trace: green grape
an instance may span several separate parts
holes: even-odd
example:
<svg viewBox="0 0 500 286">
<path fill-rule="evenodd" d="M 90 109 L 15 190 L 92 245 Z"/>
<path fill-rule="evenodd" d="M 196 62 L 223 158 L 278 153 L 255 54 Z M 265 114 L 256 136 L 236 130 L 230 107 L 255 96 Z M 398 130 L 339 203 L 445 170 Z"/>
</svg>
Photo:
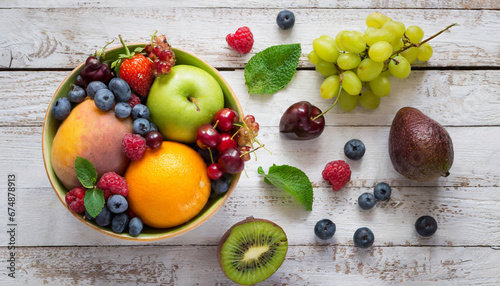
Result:
<svg viewBox="0 0 500 286">
<path fill-rule="evenodd" d="M 337 75 L 332 75 L 328 77 L 323 81 L 323 82 L 320 89 L 320 93 L 321 97 L 325 99 L 329 99 L 335 97 L 339 93 L 340 85 L 340 77 Z"/>
<path fill-rule="evenodd" d="M 359 102 L 363 108 L 368 109 L 370 110 L 375 109 L 379 106 L 380 102 L 380 97 L 376 96 L 372 91 L 368 90 L 364 92 L 363 92 L 359 99 Z"/>
<path fill-rule="evenodd" d="M 323 60 L 319 59 L 319 60 L 315 67 L 316 71 L 324 76 L 329 76 L 338 74 L 338 71 L 334 64 L 334 63 L 327 62 Z"/>
<path fill-rule="evenodd" d="M 368 83 L 373 93 L 379 97 L 384 97 L 388 95 L 391 91 L 391 87 L 390 82 L 386 76 L 379 75 L 378 77 Z"/>
<path fill-rule="evenodd" d="M 406 58 L 409 63 L 412 64 L 416 60 L 418 55 L 419 49 L 415 47 L 410 47 L 412 48 L 407 49 L 399 54 Z"/>
<path fill-rule="evenodd" d="M 385 71 L 384 69 L 384 71 L 380 73 L 380 76 L 389 77 L 393 76 L 392 75 L 389 69 L 387 67 Z"/>
<path fill-rule="evenodd" d="M 361 60 L 360 56 L 358 54 L 348 53 L 344 53 L 339 56 L 339 57 L 337 61 L 337 64 L 341 69 L 346 70 L 354 69 L 355 68 L 360 64 Z"/>
<path fill-rule="evenodd" d="M 394 21 L 387 21 L 382 27 L 382 29 L 391 30 L 394 34 L 396 38 L 402 38 L 405 32 L 405 26 L 402 22 Z"/>
<path fill-rule="evenodd" d="M 404 44 L 403 40 L 401 39 L 403 38 L 398 38 L 391 42 L 392 47 L 393 51 L 399 51 L 402 47 L 403 49 Z"/>
<path fill-rule="evenodd" d="M 375 61 L 378 62 L 382 62 L 386 60 L 391 56 L 392 52 L 392 45 L 388 42 L 384 41 L 380 41 L 375 43 L 369 48 L 369 51 L 368 53 L 370 58 Z"/>
<path fill-rule="evenodd" d="M 427 43 L 422 44 L 418 49 L 418 57 L 417 55 L 418 60 L 423 61 L 428 61 L 431 57 L 433 53 L 433 50 L 429 43 L 425 42 Z"/>
<path fill-rule="evenodd" d="M 335 62 L 339 56 L 339 52 L 332 37 L 328 37 L 331 39 L 325 38 L 329 36 L 321 36 L 320 38 L 316 38 L 313 42 L 313 48 L 319 58 L 328 62 Z"/>
<path fill-rule="evenodd" d="M 365 58 L 364 61 L 363 59 L 357 69 L 357 75 L 361 81 L 371 81 L 377 77 L 381 72 L 383 70 L 384 64 L 381 62 L 377 62 L 369 58 Z"/>
<path fill-rule="evenodd" d="M 358 95 L 352 95 L 348 94 L 345 90 L 342 90 L 339 98 L 338 99 L 338 104 L 341 110 L 345 112 L 351 112 L 358 104 L 360 96 Z"/>
<path fill-rule="evenodd" d="M 411 71 L 411 67 L 409 62 L 403 56 L 399 55 L 390 60 L 389 67 L 391 74 L 398 78 L 402 79 L 408 77 Z"/>
<path fill-rule="evenodd" d="M 369 27 L 381 28 L 387 21 L 391 20 L 391 18 L 387 16 L 377 12 L 370 14 L 366 19 L 366 25 Z"/>
<path fill-rule="evenodd" d="M 346 33 L 341 34 L 341 43 L 345 50 L 346 51 L 357 54 L 363 52 L 366 48 L 366 43 L 364 38 L 357 33 L 353 31 L 349 31 Z"/>
<path fill-rule="evenodd" d="M 342 44 L 341 41 L 342 34 L 347 33 L 350 31 L 342 31 L 338 33 L 335 38 L 335 43 L 338 49 L 342 51 L 345 51 L 345 49 Z"/>
<path fill-rule="evenodd" d="M 416 44 L 420 43 L 422 40 L 424 36 L 424 31 L 418 26 L 412 26 L 408 27 L 405 33 L 406 37 L 407 36 L 411 43 Z"/>
<path fill-rule="evenodd" d="M 311 63 L 315 65 L 317 65 L 320 60 L 320 59 L 314 50 L 312 51 L 308 54 L 308 58 Z"/>
<path fill-rule="evenodd" d="M 350 71 L 345 71 L 342 75 L 342 86 L 343 88 L 348 94 L 353 95 L 357 95 L 361 92 L 362 84 L 360 80 L 356 74 L 354 72 Z"/>
<path fill-rule="evenodd" d="M 396 38 L 395 34 L 391 30 L 383 29 L 378 29 L 371 27 L 370 27 L 365 30 L 364 37 L 368 46 L 372 46 L 375 43 L 381 41 L 393 42 Z"/>
</svg>

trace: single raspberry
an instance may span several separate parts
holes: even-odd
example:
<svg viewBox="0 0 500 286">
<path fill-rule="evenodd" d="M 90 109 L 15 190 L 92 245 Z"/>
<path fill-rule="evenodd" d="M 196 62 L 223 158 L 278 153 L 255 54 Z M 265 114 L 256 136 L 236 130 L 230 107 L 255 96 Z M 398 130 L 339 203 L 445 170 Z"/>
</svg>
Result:
<svg viewBox="0 0 500 286">
<path fill-rule="evenodd" d="M 127 133 L 123 138 L 122 143 L 122 149 L 125 153 L 128 158 L 135 161 L 140 159 L 144 156 L 146 149 L 146 141 L 144 137 L 143 137 L 138 134 Z"/>
<path fill-rule="evenodd" d="M 132 219 L 132 218 L 136 217 L 135 212 L 134 214 L 130 208 L 129 207 L 126 211 L 126 212 L 130 219 Z"/>
<path fill-rule="evenodd" d="M 351 171 L 349 165 L 345 161 L 341 160 L 336 160 L 328 163 L 325 167 L 322 173 L 323 178 L 331 183 L 334 191 L 337 191 L 344 187 L 350 180 L 351 175 Z"/>
<path fill-rule="evenodd" d="M 130 107 L 132 108 L 136 105 L 141 103 L 141 100 L 136 94 L 132 93 L 131 92 L 131 96 L 128 103 L 129 103 Z"/>
<path fill-rule="evenodd" d="M 96 185 L 97 188 L 103 191 L 105 195 L 105 198 L 107 201 L 106 194 L 111 195 L 109 192 L 113 194 L 118 194 L 123 196 L 127 196 L 129 191 L 127 183 L 123 177 L 119 175 L 114 172 L 109 172 L 102 175 L 100 179 Z"/>
<path fill-rule="evenodd" d="M 244 26 L 244 27 L 237 28 L 239 29 L 233 34 L 229 34 L 226 36 L 226 40 L 229 46 L 236 50 L 239 53 L 244 54 L 249 53 L 252 48 L 254 42 L 253 35 L 248 27 Z"/>
<path fill-rule="evenodd" d="M 84 187 L 77 187 L 75 188 L 74 188 L 66 194 L 65 199 L 66 202 L 70 210 L 76 213 L 83 213 L 85 210 L 84 202 L 84 198 L 86 190 Z"/>
</svg>

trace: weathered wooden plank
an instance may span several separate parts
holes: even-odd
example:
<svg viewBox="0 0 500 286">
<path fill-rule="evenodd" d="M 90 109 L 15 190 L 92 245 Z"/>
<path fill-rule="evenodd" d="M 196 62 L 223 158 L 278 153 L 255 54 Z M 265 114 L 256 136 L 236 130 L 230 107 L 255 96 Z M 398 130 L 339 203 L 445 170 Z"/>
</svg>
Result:
<svg viewBox="0 0 500 286">
<path fill-rule="evenodd" d="M 332 281 L 340 285 L 499 285 L 500 257 L 497 250 L 490 248 L 464 247 L 374 247 L 364 250 L 352 247 L 338 246 L 317 246 L 293 246 L 289 248 L 286 259 L 281 267 L 263 284 L 268 285 L 332 285 Z M 104 247 L 18 248 L 16 256 L 18 261 L 15 279 L 6 276 L 7 269 L 3 267 L 0 280 L 3 285 L 43 285 L 175 285 L 233 285 L 232 281 L 225 277 L 217 261 L 216 254 L 216 246 L 192 246 L 166 247 L 162 246 L 140 247 Z M 0 251 L 3 257 L 7 257 L 8 253 L 4 247 Z"/>
<path fill-rule="evenodd" d="M 288 43 L 302 43 L 303 49 L 300 66 L 312 66 L 307 60 L 307 55 L 312 49 L 312 39 L 324 34 L 334 36 L 343 29 L 365 31 L 365 17 L 378 9 L 298 9 L 294 10 L 297 20 L 294 29 L 286 31 L 280 30 L 275 23 L 276 15 L 280 9 L 244 9 L 222 8 L 217 9 L 191 8 L 171 8 L 165 9 L 147 6 L 136 8 L 95 8 L 89 7 L 54 9 L 0 9 L 0 16 L 7 25 L 0 26 L 0 68 L 69 68 L 75 66 L 89 54 L 120 34 L 129 42 L 148 41 L 151 33 L 156 29 L 167 35 L 170 43 L 175 47 L 192 51 L 217 67 L 234 68 L 242 68 L 253 54 L 272 45 Z M 397 9 L 382 11 L 407 25 L 420 25 L 428 36 L 433 34 L 452 23 L 460 23 L 450 31 L 431 41 L 434 48 L 434 56 L 425 66 L 498 66 L 500 62 L 499 38 L 489 36 L 496 34 L 500 26 L 500 19 L 498 11 L 478 10 L 456 10 Z M 225 36 L 243 25 L 248 25 L 254 33 L 255 43 L 252 52 L 246 55 L 241 55 L 229 48 L 225 41 Z"/>
<path fill-rule="evenodd" d="M 359 106 L 352 113 L 346 113 L 337 108 L 332 109 L 326 116 L 326 125 L 331 126 L 372 125 L 390 125 L 397 110 L 404 106 L 416 107 L 445 126 L 500 125 L 500 70 L 478 70 L 456 71 L 413 71 L 408 79 L 391 78 L 392 92 L 388 97 L 382 99 L 379 108 L 373 111 L 368 111 Z M 33 72 L 23 71 L 9 72 L 0 72 L 0 84 L 3 88 L 3 103 L 0 107 L 0 126 L 41 126 L 47 109 L 54 92 L 69 72 L 63 71 L 41 71 Z M 319 95 L 320 86 L 324 77 L 312 70 L 299 70 L 286 88 L 273 95 L 248 95 L 242 70 L 235 71 L 222 71 L 221 73 L 233 89 L 246 113 L 255 115 L 261 126 L 278 126 L 281 115 L 290 105 L 298 101 L 307 100 L 325 110 L 332 104 L 334 100 L 323 100 Z M 30 83 L 28 88 L 26 82 Z"/>
</svg>

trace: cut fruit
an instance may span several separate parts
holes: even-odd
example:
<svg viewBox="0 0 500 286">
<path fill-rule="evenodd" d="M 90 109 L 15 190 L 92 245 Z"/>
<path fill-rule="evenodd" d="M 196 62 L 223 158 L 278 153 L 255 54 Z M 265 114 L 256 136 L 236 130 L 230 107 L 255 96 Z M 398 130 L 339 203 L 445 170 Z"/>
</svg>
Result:
<svg viewBox="0 0 500 286">
<path fill-rule="evenodd" d="M 226 276 L 238 284 L 249 285 L 261 282 L 268 278 L 280 267 L 284 260 L 288 249 L 288 243 L 286 235 L 282 228 L 269 220 L 248 217 L 248 218 L 232 226 L 223 236 L 219 244 L 217 252 L 219 263 Z"/>
</svg>

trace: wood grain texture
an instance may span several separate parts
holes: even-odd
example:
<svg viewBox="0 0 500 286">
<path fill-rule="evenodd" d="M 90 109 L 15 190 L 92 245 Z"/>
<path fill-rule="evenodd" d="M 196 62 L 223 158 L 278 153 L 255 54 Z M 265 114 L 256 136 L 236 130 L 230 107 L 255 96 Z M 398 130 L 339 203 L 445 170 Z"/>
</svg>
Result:
<svg viewBox="0 0 500 286">
<path fill-rule="evenodd" d="M 500 259 L 499 250 L 487 247 L 373 247 L 369 249 L 360 249 L 350 246 L 315 245 L 289 247 L 287 256 L 281 268 L 265 281 L 263 285 L 332 285 L 332 281 L 340 285 L 427 285 L 431 284 L 448 285 L 499 285 Z M 164 246 L 128 247 L 71 247 L 21 248 L 17 250 L 19 267 L 18 276 L 14 281 L 19 285 L 195 285 L 234 285 L 223 273 L 218 264 L 216 256 L 216 246 L 186 246 L 168 247 Z M 13 280 L 5 275 L 6 270 L 2 269 L 3 274 L 0 278 L 1 285 L 12 285 Z M 4 258 L 7 254 L 5 248 L 1 248 L 0 253 Z"/>
<path fill-rule="evenodd" d="M 66 8 L 0 9 L 0 16 L 8 25 L 0 25 L 0 68 L 73 68 L 87 56 L 121 34 L 127 42 L 148 42 L 151 33 L 156 29 L 167 35 L 170 43 L 175 47 L 191 51 L 218 68 L 242 68 L 252 55 L 272 45 L 290 43 L 302 43 L 302 54 L 299 67 L 312 67 L 306 56 L 312 49 L 312 41 L 317 37 L 324 34 L 334 36 L 343 29 L 365 31 L 365 18 L 377 9 L 299 9 L 295 10 L 297 21 L 293 29 L 285 31 L 279 29 L 275 23 L 276 15 L 280 9 L 262 9 L 220 8 L 216 9 L 194 8 L 89 8 Z M 500 28 L 500 15 L 497 11 L 479 10 L 467 10 L 389 9 L 382 12 L 408 25 L 420 25 L 428 36 L 437 32 L 452 23 L 460 23 L 448 32 L 431 41 L 434 48 L 434 56 L 430 61 L 421 65 L 433 67 L 442 66 L 498 66 L 500 62 L 499 37 L 492 37 Z M 225 41 L 225 36 L 243 25 L 248 25 L 253 31 L 255 43 L 251 53 L 244 55 L 239 54 L 230 48 Z M 185 19 L 190 19 L 190 28 L 186 29 Z"/>
</svg>

